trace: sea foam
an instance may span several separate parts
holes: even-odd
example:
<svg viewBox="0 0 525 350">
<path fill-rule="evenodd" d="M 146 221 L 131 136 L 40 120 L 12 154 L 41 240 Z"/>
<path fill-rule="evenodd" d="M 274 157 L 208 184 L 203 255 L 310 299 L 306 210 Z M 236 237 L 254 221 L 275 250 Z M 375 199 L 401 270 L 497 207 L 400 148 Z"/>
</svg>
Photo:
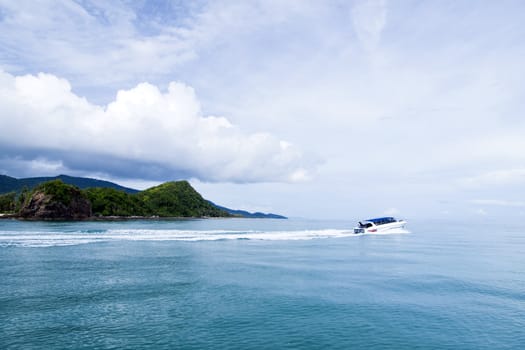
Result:
<svg viewBox="0 0 525 350">
<path fill-rule="evenodd" d="M 208 241 L 231 240 L 252 240 L 275 241 L 309 240 L 318 239 L 356 237 L 366 235 L 378 235 L 408 233 L 408 231 L 400 229 L 386 232 L 369 234 L 354 234 L 353 230 L 331 229 L 307 230 L 263 231 L 250 230 L 246 231 L 226 230 L 189 230 L 159 229 L 111 229 L 107 230 L 84 231 L 62 232 L 18 232 L 0 231 L 0 247 L 14 246 L 35 247 L 63 246 L 116 241 Z"/>
</svg>

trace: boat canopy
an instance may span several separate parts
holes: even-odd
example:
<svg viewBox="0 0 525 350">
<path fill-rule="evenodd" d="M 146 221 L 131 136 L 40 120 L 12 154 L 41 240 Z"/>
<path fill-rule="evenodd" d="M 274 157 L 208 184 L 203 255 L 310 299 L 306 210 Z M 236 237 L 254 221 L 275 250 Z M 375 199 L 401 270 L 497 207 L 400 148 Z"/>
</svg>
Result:
<svg viewBox="0 0 525 350">
<path fill-rule="evenodd" d="M 374 223 L 375 225 L 379 225 L 396 222 L 398 221 L 395 218 L 391 217 L 383 217 L 379 218 L 375 218 L 366 220 L 366 221 Z"/>
</svg>

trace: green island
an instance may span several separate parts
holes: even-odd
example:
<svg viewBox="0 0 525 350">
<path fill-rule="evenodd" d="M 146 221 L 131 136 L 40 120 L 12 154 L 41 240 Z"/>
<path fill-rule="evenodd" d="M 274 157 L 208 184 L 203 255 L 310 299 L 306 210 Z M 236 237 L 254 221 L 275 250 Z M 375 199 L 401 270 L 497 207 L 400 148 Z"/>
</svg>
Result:
<svg viewBox="0 0 525 350">
<path fill-rule="evenodd" d="M 138 191 L 117 185 L 113 186 L 80 188 L 74 185 L 65 183 L 62 178 L 59 177 L 37 184 L 31 189 L 26 186 L 20 188 L 11 186 L 3 189 L 16 189 L 9 192 L 0 194 L 0 212 L 3 217 L 31 220 L 68 220 L 140 218 L 198 218 L 221 217 L 253 217 L 286 218 L 275 214 L 250 213 L 221 207 L 205 199 L 192 187 L 188 181 L 175 181 L 167 182 L 143 191 Z M 84 185 L 89 187 L 89 182 Z"/>
</svg>

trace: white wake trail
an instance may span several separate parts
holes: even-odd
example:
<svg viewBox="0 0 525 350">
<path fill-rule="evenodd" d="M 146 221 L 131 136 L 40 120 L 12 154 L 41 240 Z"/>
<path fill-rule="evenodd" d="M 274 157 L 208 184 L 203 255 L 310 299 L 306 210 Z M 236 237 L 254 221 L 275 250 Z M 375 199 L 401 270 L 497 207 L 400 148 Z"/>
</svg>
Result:
<svg viewBox="0 0 525 350">
<path fill-rule="evenodd" d="M 103 231 L 88 232 L 84 231 L 66 232 L 0 232 L 0 246 L 46 247 L 76 245 L 101 242 L 122 241 L 194 241 L 243 240 L 282 241 L 291 241 L 336 238 L 355 237 L 366 235 L 378 235 L 408 233 L 408 231 L 402 229 L 392 230 L 385 232 L 370 234 L 354 234 L 353 230 L 329 229 L 314 230 L 266 231 L 205 230 L 170 230 L 148 229 L 112 229 Z"/>
</svg>

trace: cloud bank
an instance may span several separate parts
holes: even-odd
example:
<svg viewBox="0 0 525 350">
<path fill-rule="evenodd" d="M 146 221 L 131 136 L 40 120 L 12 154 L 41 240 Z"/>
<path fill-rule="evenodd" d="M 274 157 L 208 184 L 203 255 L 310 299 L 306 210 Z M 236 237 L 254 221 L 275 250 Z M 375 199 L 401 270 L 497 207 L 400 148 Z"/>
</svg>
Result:
<svg viewBox="0 0 525 350">
<path fill-rule="evenodd" d="M 278 139 L 267 133 L 246 133 L 223 117 L 204 116 L 193 88 L 179 82 L 171 82 L 165 92 L 150 83 L 142 83 L 128 90 L 119 90 L 114 101 L 105 106 L 96 105 L 73 93 L 69 81 L 50 74 L 16 76 L 0 71 L 0 121 L 2 128 L 0 147 L 4 156 L 2 162 L 5 172 L 22 163 L 29 163 L 40 169 L 55 170 L 66 169 L 91 173 L 105 173 L 110 176 L 159 180 L 179 178 L 195 178 L 202 181 L 221 182 L 294 182 L 308 179 L 314 166 L 299 150 L 289 143 Z"/>
</svg>

